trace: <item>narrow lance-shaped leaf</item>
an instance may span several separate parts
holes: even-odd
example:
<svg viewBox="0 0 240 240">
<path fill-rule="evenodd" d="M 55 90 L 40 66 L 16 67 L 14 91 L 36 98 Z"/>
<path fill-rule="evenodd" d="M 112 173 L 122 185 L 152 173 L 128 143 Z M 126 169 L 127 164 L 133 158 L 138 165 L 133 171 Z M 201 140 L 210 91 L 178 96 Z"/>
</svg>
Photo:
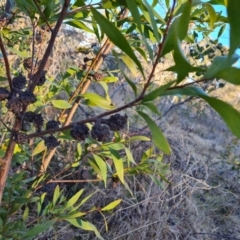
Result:
<svg viewBox="0 0 240 240">
<path fill-rule="evenodd" d="M 215 76 L 216 77 L 220 79 L 222 79 L 226 81 L 236 85 L 240 85 L 240 69 L 238 68 L 233 67 L 229 67 L 229 68 L 224 69 L 218 72 Z"/>
<path fill-rule="evenodd" d="M 89 222 L 78 219 L 66 219 L 67 221 L 76 227 L 79 228 L 89 231 L 93 231 L 98 238 L 102 240 L 104 240 L 101 236 L 99 232 L 95 226 Z"/>
<path fill-rule="evenodd" d="M 102 158 L 97 155 L 93 154 L 93 156 L 100 170 L 102 179 L 103 179 L 105 187 L 106 187 L 107 179 L 107 167 L 106 163 Z"/>
<path fill-rule="evenodd" d="M 160 38 L 157 25 L 154 17 L 153 8 L 149 5 L 148 1 L 144 0 L 143 1 L 144 3 L 147 8 L 149 16 L 150 16 L 150 22 L 153 29 L 154 35 L 158 43 L 159 41 L 160 43 Z"/>
<path fill-rule="evenodd" d="M 117 199 L 119 200 L 116 200 L 112 202 L 100 210 L 103 211 L 108 211 L 113 209 L 121 203 L 122 199 Z"/>
<path fill-rule="evenodd" d="M 144 75 L 143 69 L 140 62 L 135 55 L 131 47 L 126 39 L 116 26 L 114 25 L 110 22 L 102 15 L 96 10 L 93 8 L 91 9 L 95 19 L 98 23 L 100 26 L 102 30 L 114 44 L 118 47 L 124 52 L 135 62 L 144 77 Z"/>
<path fill-rule="evenodd" d="M 128 7 L 131 13 L 135 23 L 136 23 L 140 32 L 142 33 L 142 29 L 141 20 L 138 8 L 136 3 L 134 0 L 132 1 L 126 1 Z"/>
<path fill-rule="evenodd" d="M 179 89 L 175 89 L 167 91 L 163 94 L 163 96 L 172 95 L 178 95 L 178 94 L 190 96 L 196 96 L 201 98 L 205 100 L 215 111 L 219 113 L 219 114 L 225 122 L 233 134 L 240 138 L 240 113 L 229 104 L 221 100 L 210 97 L 205 93 L 202 89 L 194 87 L 184 87 L 186 88 Z"/>
<path fill-rule="evenodd" d="M 163 134 L 159 127 L 156 124 L 148 115 L 144 113 L 139 111 L 138 114 L 143 117 L 151 131 L 152 136 L 152 140 L 155 145 L 164 153 L 169 155 L 171 153 L 171 149 L 169 144 L 166 138 Z"/>
<path fill-rule="evenodd" d="M 219 72 L 231 66 L 239 59 L 239 55 L 235 54 L 233 56 L 229 57 L 227 56 L 215 57 L 211 65 L 204 75 L 204 78 L 210 78 L 215 77 L 218 73 Z"/>
<path fill-rule="evenodd" d="M 231 56 L 240 45 L 240 30 L 239 26 L 240 20 L 240 16 L 239 12 L 240 6 L 240 1 L 238 0 L 228 0 L 227 7 L 227 11 L 230 27 L 230 45 L 229 56 Z"/>
<path fill-rule="evenodd" d="M 206 2 L 205 6 L 207 9 L 209 13 L 210 24 L 210 28 L 213 29 L 214 27 L 214 26 L 216 19 L 217 16 L 215 10 L 211 4 L 207 3 Z"/>
<path fill-rule="evenodd" d="M 40 233 L 44 232 L 45 231 L 51 227 L 57 220 L 58 219 L 52 219 L 54 220 L 47 221 L 43 223 L 39 224 L 38 224 L 34 227 L 25 233 L 22 237 L 22 239 L 26 239 L 29 238 L 33 239 L 33 237 L 34 237 Z"/>
<path fill-rule="evenodd" d="M 112 158 L 114 165 L 116 169 L 117 174 L 121 182 L 124 183 L 124 171 L 123 160 L 117 151 L 111 148 L 109 148 L 111 154 L 110 157 Z"/>
</svg>

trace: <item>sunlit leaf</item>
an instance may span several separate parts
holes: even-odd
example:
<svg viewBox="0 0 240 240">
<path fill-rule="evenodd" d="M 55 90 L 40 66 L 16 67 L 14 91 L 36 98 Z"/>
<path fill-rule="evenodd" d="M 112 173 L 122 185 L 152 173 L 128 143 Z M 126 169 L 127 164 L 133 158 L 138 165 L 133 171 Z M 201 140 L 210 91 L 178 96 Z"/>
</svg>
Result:
<svg viewBox="0 0 240 240">
<path fill-rule="evenodd" d="M 45 151 L 47 149 L 44 143 L 44 140 L 40 141 L 34 149 L 32 153 L 32 156 L 34 156 L 42 152 L 43 151 Z"/>
<path fill-rule="evenodd" d="M 54 106 L 57 108 L 62 109 L 66 109 L 71 108 L 72 105 L 69 103 L 67 102 L 69 101 L 63 100 L 52 100 L 53 107 Z"/>
<path fill-rule="evenodd" d="M 102 158 L 97 155 L 93 154 L 93 156 L 100 170 L 101 176 L 104 182 L 106 188 L 107 180 L 107 167 L 106 163 Z"/>
<path fill-rule="evenodd" d="M 103 211 L 108 211 L 113 209 L 121 203 L 122 199 L 117 199 L 119 200 L 116 200 L 112 202 L 100 210 Z"/>
<path fill-rule="evenodd" d="M 121 182 L 124 183 L 124 169 L 123 160 L 120 155 L 117 151 L 111 148 L 109 148 L 109 149 L 111 153 L 111 157 L 113 161 L 116 171 L 117 174 Z"/>
<path fill-rule="evenodd" d="M 109 110 L 114 109 L 114 107 L 112 103 L 107 99 L 102 97 L 101 96 L 94 93 L 92 93 L 88 92 L 90 93 L 86 93 L 82 95 L 81 96 L 89 100 L 95 104 L 95 105 L 100 107 L 104 109 L 108 109 Z"/>
<path fill-rule="evenodd" d="M 91 231 L 93 231 L 98 238 L 102 240 L 104 240 L 101 236 L 99 232 L 95 226 L 89 222 L 81 220 L 82 219 L 66 219 L 66 221 L 67 221 L 73 225 L 78 228 L 80 228 L 84 230 Z"/>
<path fill-rule="evenodd" d="M 204 4 L 207 9 L 209 13 L 210 23 L 210 28 L 213 29 L 214 27 L 214 26 L 216 19 L 217 16 L 215 10 L 211 4 L 205 3 L 207 4 Z"/>
</svg>

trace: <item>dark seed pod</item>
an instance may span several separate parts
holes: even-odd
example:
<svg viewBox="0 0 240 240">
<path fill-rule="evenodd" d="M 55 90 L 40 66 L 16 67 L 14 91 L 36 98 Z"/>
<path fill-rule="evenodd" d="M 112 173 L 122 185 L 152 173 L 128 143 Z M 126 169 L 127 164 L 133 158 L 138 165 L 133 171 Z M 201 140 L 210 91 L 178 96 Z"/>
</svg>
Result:
<svg viewBox="0 0 240 240">
<path fill-rule="evenodd" d="M 27 81 L 25 77 L 21 74 L 19 74 L 19 76 L 13 78 L 12 80 L 12 84 L 14 88 L 20 89 L 24 89 L 26 85 Z"/>
<path fill-rule="evenodd" d="M 7 89 L 0 87 L 0 101 L 2 101 L 8 99 L 10 93 L 9 92 Z"/>
<path fill-rule="evenodd" d="M 46 71 L 42 71 L 41 77 L 40 78 L 37 84 L 37 86 L 41 86 L 44 85 L 45 81 L 46 83 Z M 34 81 L 36 76 L 36 74 L 35 74 L 29 79 L 32 81 Z"/>
<path fill-rule="evenodd" d="M 31 124 L 29 122 L 23 121 L 22 122 L 21 131 L 27 132 L 28 131 L 31 129 Z"/>
<path fill-rule="evenodd" d="M 97 81 L 101 81 L 103 78 L 103 74 L 96 72 L 93 74 L 94 79 Z"/>
<path fill-rule="evenodd" d="M 105 125 L 102 125 L 98 123 L 94 123 L 96 124 L 92 127 L 91 134 L 92 138 L 98 141 L 102 141 L 101 142 L 105 141 L 109 138 L 110 134 L 109 127 Z"/>
<path fill-rule="evenodd" d="M 26 70 L 31 70 L 32 64 L 32 58 L 30 58 L 32 57 L 28 58 L 23 61 L 23 65 Z"/>
<path fill-rule="evenodd" d="M 34 94 L 27 90 L 23 92 L 22 92 L 19 97 L 19 100 L 24 104 L 28 105 L 36 102 L 36 98 Z"/>
<path fill-rule="evenodd" d="M 23 133 L 17 133 L 16 140 L 17 143 L 19 144 L 23 144 L 28 143 L 28 135 Z"/>
<path fill-rule="evenodd" d="M 36 114 L 34 119 L 33 122 L 33 123 L 37 129 L 37 131 L 41 131 L 41 129 L 43 125 L 44 121 L 42 115 L 40 114 Z"/>
<path fill-rule="evenodd" d="M 44 84 L 46 81 L 46 71 L 43 71 L 38 83 L 36 84 L 39 86 L 45 85 Z"/>
<path fill-rule="evenodd" d="M 108 125 L 111 131 L 118 131 L 124 128 L 127 122 L 127 117 L 128 119 L 127 115 L 121 116 L 120 114 L 116 114 L 111 116 L 109 116 L 111 117 L 103 122 Z"/>
<path fill-rule="evenodd" d="M 25 113 L 23 119 L 23 121 L 28 122 L 34 122 L 34 118 L 35 119 L 37 114 L 33 112 L 29 111 Z"/>
<path fill-rule="evenodd" d="M 83 124 L 75 124 L 72 128 L 70 132 L 71 136 L 76 140 L 81 141 L 85 140 L 85 139 L 89 134 L 89 130 L 87 126 Z"/>
<path fill-rule="evenodd" d="M 56 129 L 59 128 L 60 122 L 59 121 L 51 120 L 47 122 L 46 125 L 46 130 L 52 129 Z"/>
<path fill-rule="evenodd" d="M 7 102 L 6 106 L 9 110 L 16 114 L 21 112 L 23 107 L 21 101 L 19 101 L 19 98 L 12 98 Z"/>
<path fill-rule="evenodd" d="M 46 137 L 44 140 L 44 143 L 47 148 L 52 149 L 56 148 L 60 143 L 60 141 L 59 141 L 53 136 L 48 136 L 50 137 Z"/>
</svg>

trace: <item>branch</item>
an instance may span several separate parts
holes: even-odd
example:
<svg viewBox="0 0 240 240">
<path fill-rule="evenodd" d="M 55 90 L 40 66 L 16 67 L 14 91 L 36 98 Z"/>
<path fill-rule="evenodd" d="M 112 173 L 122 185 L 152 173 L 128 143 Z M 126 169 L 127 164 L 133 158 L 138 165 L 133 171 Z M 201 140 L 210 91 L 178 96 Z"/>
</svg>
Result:
<svg viewBox="0 0 240 240">
<path fill-rule="evenodd" d="M 35 77 L 30 86 L 31 87 L 29 89 L 32 93 L 37 84 L 38 83 L 48 59 L 50 55 L 54 45 L 54 43 L 60 28 L 64 19 L 66 15 L 67 10 L 70 3 L 70 0 L 65 0 L 63 7 L 58 20 L 54 29 L 52 32 L 52 34 L 48 45 L 46 49 L 43 57 L 37 72 L 36 71 Z"/>
<path fill-rule="evenodd" d="M 174 9 L 176 4 L 176 0 L 174 0 L 172 6 L 169 18 L 168 19 L 165 31 L 164 30 L 164 35 L 162 41 L 159 45 L 159 47 L 156 59 L 153 66 L 152 70 L 144 87 L 139 97 L 143 97 L 151 81 L 155 71 L 158 64 L 159 60 L 161 57 L 167 36 L 169 29 L 173 16 Z"/>
<path fill-rule="evenodd" d="M 12 89 L 12 81 L 11 76 L 10 67 L 7 55 L 2 39 L 1 35 L 0 38 L 0 47 L 3 57 L 5 64 L 5 68 L 8 81 L 10 89 L 11 91 Z"/>
<path fill-rule="evenodd" d="M 47 25 L 50 31 L 52 32 L 52 29 L 45 16 L 42 12 L 36 0 L 33 0 L 36 6 L 37 7 L 40 14 L 42 18 Z"/>
</svg>

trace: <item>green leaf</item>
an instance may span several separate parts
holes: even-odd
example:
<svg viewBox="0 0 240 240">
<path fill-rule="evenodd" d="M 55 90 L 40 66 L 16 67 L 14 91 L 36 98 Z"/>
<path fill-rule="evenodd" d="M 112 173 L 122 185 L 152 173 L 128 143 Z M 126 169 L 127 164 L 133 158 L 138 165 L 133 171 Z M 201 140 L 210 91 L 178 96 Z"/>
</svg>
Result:
<svg viewBox="0 0 240 240">
<path fill-rule="evenodd" d="M 220 38 L 224 32 L 226 28 L 226 24 L 224 24 L 220 27 L 217 38 Z"/>
<path fill-rule="evenodd" d="M 141 117 L 145 118 L 144 119 L 147 123 L 149 128 L 150 128 L 152 136 L 153 143 L 164 153 L 169 155 L 170 153 L 171 155 L 171 149 L 169 144 L 167 140 L 160 129 L 159 128 L 153 120 L 146 114 L 142 112 L 138 111 L 138 113 Z"/>
<path fill-rule="evenodd" d="M 101 211 L 108 211 L 113 209 L 121 203 L 122 199 L 117 199 L 119 200 L 116 200 L 112 202 L 100 210 Z"/>
<path fill-rule="evenodd" d="M 32 156 L 34 156 L 42 152 L 43 150 L 44 152 L 47 148 L 44 143 L 44 140 L 40 141 L 34 149 L 32 153 Z"/>
<path fill-rule="evenodd" d="M 27 205 L 26 207 L 23 214 L 23 221 L 26 221 L 28 219 L 29 213 L 29 209 Z"/>
<path fill-rule="evenodd" d="M 105 186 L 106 189 L 107 179 L 107 167 L 106 163 L 102 158 L 97 155 L 93 154 L 93 156 L 100 170 L 102 179 L 103 179 Z"/>
<path fill-rule="evenodd" d="M 125 148 L 126 156 L 127 156 L 128 166 L 129 168 L 130 162 L 131 162 L 136 165 L 136 162 L 135 162 L 132 154 L 129 148 Z"/>
<path fill-rule="evenodd" d="M 179 89 L 175 89 L 167 91 L 164 94 L 165 96 L 170 95 L 176 95 L 178 94 L 190 96 L 197 96 L 203 99 L 220 115 L 227 125 L 233 134 L 239 138 L 240 138 L 240 113 L 229 104 L 218 99 L 213 98 L 208 96 L 202 89 L 194 87 L 184 87 L 186 88 Z"/>
<path fill-rule="evenodd" d="M 46 19 L 49 20 L 49 16 L 50 17 L 53 12 L 54 14 L 55 2 L 54 0 L 48 0 L 45 6 L 46 6 L 43 13 Z M 42 20 L 43 22 L 43 19 Z"/>
<path fill-rule="evenodd" d="M 100 81 L 107 83 L 111 83 L 119 81 L 118 80 L 118 78 L 113 76 L 107 76 L 109 77 L 105 77 Z"/>
<path fill-rule="evenodd" d="M 57 185 L 54 191 L 53 200 L 52 202 L 53 206 L 54 208 L 56 204 L 56 203 L 60 196 L 60 190 L 59 185 Z"/>
<path fill-rule="evenodd" d="M 74 19 L 73 19 L 69 21 L 64 22 L 67 24 L 73 27 L 85 30 L 87 32 L 94 33 L 94 31 L 87 26 L 82 22 L 78 20 Z"/>
<path fill-rule="evenodd" d="M 141 20 L 138 8 L 136 3 L 134 0 L 132 1 L 126 1 L 128 8 L 129 9 L 134 20 L 134 23 L 136 23 L 141 34 L 142 32 L 142 27 Z"/>
<path fill-rule="evenodd" d="M 38 224 L 34 227 L 28 231 L 24 234 L 23 233 L 22 239 L 30 238 L 31 236 L 31 239 L 40 233 L 44 232 L 45 231 L 51 227 L 57 220 L 58 219 L 52 219 L 54 220 L 47 221 L 43 223 L 39 224 Z"/>
<path fill-rule="evenodd" d="M 238 0 L 228 0 L 227 7 L 227 11 L 230 27 L 230 45 L 229 56 L 232 56 L 237 48 L 240 46 L 240 30 L 239 26 L 240 20 L 240 16 L 239 12 L 240 6 L 240 1 Z"/>
<path fill-rule="evenodd" d="M 157 42 L 160 42 L 160 38 L 157 25 L 154 17 L 153 9 L 146 0 L 143 0 L 144 3 L 148 11 L 148 13 L 150 17 L 150 22 L 153 29 L 154 35 L 155 39 L 156 37 Z"/>
<path fill-rule="evenodd" d="M 126 39 L 123 35 L 115 25 L 107 20 L 107 19 L 96 10 L 93 8 L 91 9 L 95 19 L 98 23 L 100 26 L 102 30 L 114 44 L 118 47 L 124 52 L 135 62 L 144 77 L 144 72 L 140 62 L 135 55 L 131 47 Z"/>
<path fill-rule="evenodd" d="M 80 96 L 84 97 L 86 99 L 90 100 L 91 102 L 95 104 L 95 106 L 98 106 L 104 109 L 110 110 L 115 108 L 114 107 L 112 103 L 108 100 L 107 99 L 100 96 L 94 93 L 86 93 Z"/>
<path fill-rule="evenodd" d="M 114 164 L 116 171 L 117 174 L 121 182 L 124 183 L 124 171 L 123 160 L 117 151 L 111 148 L 109 148 L 109 149 L 111 153 L 110 157 L 111 157 L 114 163 Z"/>
<path fill-rule="evenodd" d="M 150 138 L 149 138 L 145 136 L 135 136 L 133 137 L 132 137 L 128 140 L 129 142 L 138 141 L 150 141 Z"/>
<path fill-rule="evenodd" d="M 78 219 L 66 219 L 66 221 L 67 221 L 73 225 L 74 226 L 78 228 L 80 228 L 84 230 L 91 231 L 93 231 L 98 238 L 102 240 L 104 240 L 101 236 L 99 232 L 95 226 L 89 222 Z"/>
<path fill-rule="evenodd" d="M 63 100 L 53 100 L 51 101 L 54 107 L 55 106 L 56 108 L 63 109 L 67 109 L 72 107 L 73 106 L 69 103 L 67 102 L 69 101 Z"/>
<path fill-rule="evenodd" d="M 211 65 L 207 71 L 205 72 L 204 77 L 205 78 L 211 78 L 218 74 L 218 72 L 222 71 L 224 69 L 228 68 L 234 64 L 239 58 L 239 55 L 235 54 L 230 58 L 226 56 L 216 57 L 215 57 Z"/>
<path fill-rule="evenodd" d="M 135 83 L 130 80 L 126 74 L 122 71 L 123 74 L 126 81 L 132 89 L 135 95 L 136 98 L 137 95 L 137 88 Z"/>
<path fill-rule="evenodd" d="M 149 109 L 154 113 L 158 115 L 159 116 L 161 116 L 161 114 L 160 114 L 158 109 L 153 103 L 149 102 L 145 103 L 142 103 L 142 105 L 147 107 Z"/>
<path fill-rule="evenodd" d="M 9 50 L 14 53 L 18 55 L 18 56 L 23 58 L 27 58 L 31 57 L 30 53 L 26 51 L 22 50 L 24 51 L 20 51 L 13 48 L 8 47 Z"/>
<path fill-rule="evenodd" d="M 78 200 L 82 194 L 84 190 L 85 189 L 82 189 L 76 193 L 73 197 L 70 198 L 72 199 L 69 199 L 66 205 L 63 210 L 65 210 L 69 208 L 73 207 L 73 206 Z"/>
<path fill-rule="evenodd" d="M 236 85 L 240 85 L 240 69 L 238 68 L 233 67 L 229 67 L 229 68 L 224 69 L 218 72 L 215 76 L 216 77 L 220 79 L 222 79 L 226 81 Z"/>
<path fill-rule="evenodd" d="M 175 82 L 177 81 L 172 81 L 168 83 L 162 86 L 161 86 L 153 91 L 145 95 L 142 101 L 142 103 L 148 102 L 153 100 L 160 96 L 161 96 L 162 93 L 167 89 Z"/>
<path fill-rule="evenodd" d="M 216 19 L 217 16 L 215 10 L 211 4 L 207 3 L 205 4 L 204 4 L 207 9 L 209 13 L 210 19 L 210 28 L 213 29 L 214 29 L 214 26 Z"/>
<path fill-rule="evenodd" d="M 173 22 L 170 26 L 166 39 L 163 50 L 162 55 L 163 56 L 167 53 L 174 49 L 179 44 L 179 40 L 181 41 L 184 39 L 187 34 L 190 19 L 191 5 L 192 7 L 191 1 L 187 1 L 181 5 L 179 9 L 175 15 L 176 15 L 176 17 Z"/>
<path fill-rule="evenodd" d="M 135 78 L 137 75 L 137 69 L 135 64 L 129 56 L 125 54 L 118 54 L 118 56 L 121 60 L 122 58 L 122 60 L 129 69 Z"/>
</svg>

